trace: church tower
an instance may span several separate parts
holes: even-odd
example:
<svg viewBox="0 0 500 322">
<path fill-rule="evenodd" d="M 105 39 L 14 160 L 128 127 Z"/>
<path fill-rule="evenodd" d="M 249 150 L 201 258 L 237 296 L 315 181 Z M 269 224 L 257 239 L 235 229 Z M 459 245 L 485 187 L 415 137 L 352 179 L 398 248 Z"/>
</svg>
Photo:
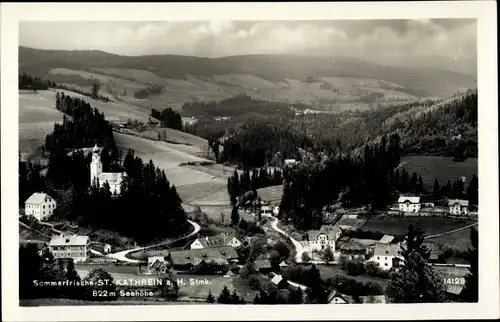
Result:
<svg viewBox="0 0 500 322">
<path fill-rule="evenodd" d="M 94 179 L 101 173 L 102 173 L 102 165 L 99 153 L 99 149 L 97 145 L 98 144 L 96 144 L 92 151 L 93 151 L 92 160 L 91 164 L 90 165 L 91 184 L 93 184 Z"/>
</svg>

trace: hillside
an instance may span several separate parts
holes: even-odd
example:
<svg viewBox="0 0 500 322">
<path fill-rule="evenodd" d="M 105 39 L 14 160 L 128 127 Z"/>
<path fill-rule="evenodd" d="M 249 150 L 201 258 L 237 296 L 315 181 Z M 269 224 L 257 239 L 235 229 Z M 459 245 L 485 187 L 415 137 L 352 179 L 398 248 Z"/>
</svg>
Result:
<svg viewBox="0 0 500 322">
<path fill-rule="evenodd" d="M 376 79 L 394 83 L 425 96 L 448 96 L 463 88 L 470 87 L 476 78 L 467 75 L 438 69 L 410 68 L 403 66 L 384 66 L 352 58 L 338 57 L 317 57 L 301 55 L 253 55 L 210 58 L 170 55 L 124 56 L 111 54 L 100 51 L 78 51 L 42 50 L 24 47 L 19 47 L 19 66 L 29 72 L 40 74 L 47 74 L 51 69 L 60 68 L 79 70 L 93 68 L 94 72 L 103 72 L 130 79 L 134 79 L 140 84 L 147 80 L 157 82 L 158 78 L 186 80 L 188 75 L 216 77 L 208 82 L 215 85 L 225 80 L 223 75 L 253 75 L 247 77 L 252 85 L 257 84 L 252 78 L 256 77 L 265 80 L 256 82 L 264 88 L 276 87 L 277 82 L 283 83 L 287 87 L 286 79 L 291 79 L 303 82 L 310 77 L 316 78 L 323 77 L 343 77 Z M 238 80 L 230 80 L 230 86 L 244 90 Z M 222 87 L 216 91 L 223 91 L 227 89 Z"/>
</svg>

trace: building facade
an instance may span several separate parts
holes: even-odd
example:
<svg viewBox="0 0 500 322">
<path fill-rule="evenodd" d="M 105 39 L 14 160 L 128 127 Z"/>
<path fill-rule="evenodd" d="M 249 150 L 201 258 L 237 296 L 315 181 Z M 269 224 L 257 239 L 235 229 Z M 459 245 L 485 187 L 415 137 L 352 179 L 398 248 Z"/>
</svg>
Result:
<svg viewBox="0 0 500 322">
<path fill-rule="evenodd" d="M 412 212 L 416 213 L 420 211 L 421 206 L 420 201 L 420 197 L 408 196 L 400 196 L 398 200 L 399 211 L 404 212 Z"/>
<path fill-rule="evenodd" d="M 57 202 L 52 197 L 45 193 L 34 193 L 25 201 L 25 215 L 36 217 L 35 218 L 40 221 L 45 220 L 51 216 L 57 206 Z"/>
<path fill-rule="evenodd" d="M 125 173 L 119 173 L 103 172 L 103 167 L 99 153 L 99 149 L 96 144 L 93 150 L 92 160 L 90 166 L 91 183 L 93 183 L 96 179 L 99 183 L 99 187 L 103 187 L 106 181 L 109 185 L 111 193 L 120 194 L 121 192 L 121 185 L 125 176 Z"/>
<path fill-rule="evenodd" d="M 59 235 L 53 236 L 49 244 L 49 248 L 55 259 L 62 258 L 67 259 L 71 258 L 75 262 L 81 262 L 86 261 L 89 255 L 90 251 L 90 245 L 88 236 L 69 235 Z"/>
<path fill-rule="evenodd" d="M 378 264 L 379 268 L 385 270 L 389 270 L 394 267 L 397 267 L 403 258 L 403 257 L 400 253 L 401 249 L 400 244 L 386 243 L 376 243 L 374 248 L 374 252 L 373 256 L 368 261 L 374 262 Z"/>
<path fill-rule="evenodd" d="M 449 211 L 450 215 L 463 216 L 467 216 L 469 213 L 469 208 L 468 210 L 469 204 L 469 200 L 464 200 L 454 199 L 448 201 Z"/>
<path fill-rule="evenodd" d="M 318 230 L 312 230 L 308 232 L 308 241 L 302 241 L 303 246 L 307 252 L 320 251 L 324 250 L 328 247 L 335 253 L 336 249 L 335 245 L 336 241 L 340 238 L 341 234 L 341 229 L 336 226 L 324 225 Z"/>
</svg>

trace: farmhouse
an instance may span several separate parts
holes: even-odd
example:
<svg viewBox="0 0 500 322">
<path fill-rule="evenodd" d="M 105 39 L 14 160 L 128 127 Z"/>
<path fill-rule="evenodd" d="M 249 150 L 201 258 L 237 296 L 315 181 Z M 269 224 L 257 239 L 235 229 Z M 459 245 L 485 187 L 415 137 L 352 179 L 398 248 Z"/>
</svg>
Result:
<svg viewBox="0 0 500 322">
<path fill-rule="evenodd" d="M 126 173 L 120 173 L 102 172 L 102 168 L 103 168 L 101 160 L 99 153 L 99 149 L 96 144 L 93 150 L 92 160 L 90 165 L 91 179 L 92 184 L 97 179 L 100 187 L 103 187 L 106 181 L 109 185 L 111 193 L 120 194 L 121 190 L 121 186 L 124 176 L 125 178 Z"/>
<path fill-rule="evenodd" d="M 271 214 L 271 207 L 268 205 L 263 205 L 265 206 L 261 206 L 261 214 L 264 215 L 270 216 Z"/>
<path fill-rule="evenodd" d="M 350 239 L 347 243 L 340 247 L 340 250 L 341 254 L 352 260 L 353 259 L 360 259 L 364 260 L 367 254 L 367 247 L 354 239 Z"/>
<path fill-rule="evenodd" d="M 57 206 L 57 202 L 52 197 L 45 193 L 33 193 L 25 202 L 25 214 L 35 217 L 38 220 L 45 220 L 53 214 L 54 210 Z"/>
<path fill-rule="evenodd" d="M 238 261 L 238 255 L 236 251 L 233 247 L 229 246 L 223 246 L 221 247 L 213 247 L 202 249 L 196 249 L 177 251 L 172 251 L 170 254 L 170 260 L 175 270 L 176 269 L 188 269 L 194 266 L 198 265 L 203 262 L 207 263 L 212 261 L 221 264 L 229 265 L 229 263 L 233 263 Z"/>
<path fill-rule="evenodd" d="M 324 250 L 328 246 L 331 248 L 332 252 L 335 252 L 335 243 L 340 237 L 342 232 L 340 228 L 335 226 L 328 225 L 324 225 L 318 230 L 312 230 L 308 232 L 308 240 L 302 242 L 304 246 L 307 250 L 311 252 L 315 250 Z"/>
<path fill-rule="evenodd" d="M 348 295 L 342 294 L 335 290 L 333 290 L 329 295 L 327 299 L 327 303 L 330 304 L 351 304 L 355 303 L 353 297 Z"/>
<path fill-rule="evenodd" d="M 467 200 L 452 199 L 448 201 L 449 211 L 450 215 L 462 216 L 467 216 L 469 212 L 469 201 Z"/>
<path fill-rule="evenodd" d="M 410 196 L 400 196 L 398 200 L 399 210 L 399 211 L 406 212 L 415 212 L 413 213 L 419 212 L 420 208 L 420 197 Z"/>
<path fill-rule="evenodd" d="M 197 239 L 191 244 L 190 249 L 203 249 L 213 247 L 230 246 L 234 247 L 238 247 L 242 245 L 243 241 L 231 234 L 229 235 L 221 235 L 223 234 L 217 236 L 203 237 Z"/>
<path fill-rule="evenodd" d="M 272 212 L 274 216 L 278 216 L 280 211 L 280 207 L 278 206 L 274 206 L 272 210 Z"/>
<path fill-rule="evenodd" d="M 156 273 L 160 273 L 165 274 L 168 270 L 168 264 L 163 256 L 151 256 L 153 257 L 148 257 L 148 273 L 151 274 Z"/>
<path fill-rule="evenodd" d="M 62 234 L 53 236 L 49 244 L 49 248 L 51 253 L 53 254 L 54 258 L 72 258 L 74 262 L 79 262 L 86 261 L 89 255 L 90 248 L 89 247 L 89 236 L 67 235 Z"/>
<path fill-rule="evenodd" d="M 376 243 L 374 248 L 374 252 L 373 257 L 368 260 L 369 261 L 376 262 L 380 268 L 384 270 L 388 270 L 399 265 L 399 263 L 403 258 L 399 253 L 401 249 L 399 244 L 394 244 Z"/>
</svg>

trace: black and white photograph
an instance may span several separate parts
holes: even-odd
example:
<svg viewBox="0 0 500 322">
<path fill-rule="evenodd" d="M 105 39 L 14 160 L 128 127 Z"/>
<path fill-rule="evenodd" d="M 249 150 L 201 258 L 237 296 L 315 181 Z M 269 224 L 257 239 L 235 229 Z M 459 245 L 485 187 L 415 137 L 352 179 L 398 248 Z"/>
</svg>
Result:
<svg viewBox="0 0 500 322">
<path fill-rule="evenodd" d="M 2 120 L 2 148 L 8 138 L 9 150 L 2 149 L 2 178 L 7 154 L 12 166 L 7 182 L 2 179 L 2 203 L 9 198 L 9 211 L 2 209 L 2 223 L 9 216 L 9 243 L 2 238 L 2 253 L 15 262 L 15 275 L 4 276 L 17 286 L 8 292 L 15 307 L 33 309 L 87 307 L 145 310 L 153 306 L 188 311 L 192 304 L 202 309 L 224 310 L 229 307 L 272 311 L 282 305 L 305 308 L 339 313 L 340 304 L 353 304 L 383 312 L 402 304 L 434 304 L 479 305 L 482 300 L 493 314 L 499 314 L 498 299 L 498 209 L 497 100 L 496 86 L 480 79 L 482 55 L 496 59 L 496 52 L 480 50 L 478 38 L 482 17 L 461 15 L 407 18 L 394 16 L 356 17 L 301 18 L 283 13 L 276 18 L 223 14 L 223 3 L 214 19 L 209 13 L 183 19 L 148 19 L 144 9 L 134 20 L 122 18 L 116 3 L 116 19 L 90 19 L 91 13 L 78 19 L 58 19 L 56 3 L 50 19 L 18 19 L 12 45 L 17 56 L 9 57 L 11 77 L 2 75 L 2 97 L 9 91 L 9 107 L 2 101 L 2 117 L 10 109 L 8 135 Z M 494 283 L 488 294 L 479 286 Z"/>
</svg>

